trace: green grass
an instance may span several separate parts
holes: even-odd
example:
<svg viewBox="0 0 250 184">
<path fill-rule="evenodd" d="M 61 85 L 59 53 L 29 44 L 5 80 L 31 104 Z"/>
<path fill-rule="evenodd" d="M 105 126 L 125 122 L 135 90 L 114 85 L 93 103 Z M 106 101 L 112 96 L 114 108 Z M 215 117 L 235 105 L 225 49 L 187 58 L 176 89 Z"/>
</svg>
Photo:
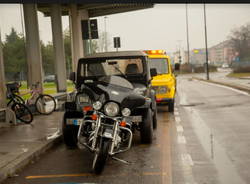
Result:
<svg viewBox="0 0 250 184">
<path fill-rule="evenodd" d="M 226 76 L 228 77 L 239 78 L 246 77 L 250 77 L 250 72 L 246 73 L 232 73 L 234 72 L 230 73 Z"/>
<path fill-rule="evenodd" d="M 56 84 L 52 82 L 47 82 L 49 83 L 43 83 L 44 92 L 42 93 L 47 94 L 55 94 L 57 93 L 56 88 Z M 29 90 L 28 88 L 27 90 L 27 85 L 26 81 L 21 81 L 22 85 L 19 89 L 20 95 L 22 98 L 26 100 L 27 99 L 30 97 L 30 94 L 26 94 Z M 74 85 L 71 81 L 67 81 L 67 92 L 70 92 L 74 90 Z M 21 95 L 24 94 L 25 94 L 25 95 Z"/>
</svg>

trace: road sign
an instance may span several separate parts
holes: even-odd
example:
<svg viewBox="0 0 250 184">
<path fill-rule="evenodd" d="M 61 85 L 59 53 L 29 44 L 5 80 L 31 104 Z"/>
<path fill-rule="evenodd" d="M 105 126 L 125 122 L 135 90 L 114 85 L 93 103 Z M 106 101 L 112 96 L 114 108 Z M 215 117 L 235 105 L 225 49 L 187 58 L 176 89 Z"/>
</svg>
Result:
<svg viewBox="0 0 250 184">
<path fill-rule="evenodd" d="M 120 48 L 120 37 L 114 37 L 114 48 Z"/>
<path fill-rule="evenodd" d="M 92 19 L 90 20 L 83 20 L 81 21 L 82 35 L 83 40 L 92 39 L 98 39 L 98 34 L 97 19 Z M 90 36 L 91 34 L 91 38 Z"/>
</svg>

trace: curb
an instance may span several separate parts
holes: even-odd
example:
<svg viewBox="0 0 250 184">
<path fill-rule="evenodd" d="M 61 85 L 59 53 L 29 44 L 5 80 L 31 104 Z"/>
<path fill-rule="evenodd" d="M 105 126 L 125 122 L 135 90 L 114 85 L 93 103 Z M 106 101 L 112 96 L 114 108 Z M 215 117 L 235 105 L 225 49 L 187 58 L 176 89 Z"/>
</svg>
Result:
<svg viewBox="0 0 250 184">
<path fill-rule="evenodd" d="M 194 79 L 206 82 L 217 84 L 222 85 L 236 89 L 246 92 L 250 94 L 250 88 L 245 87 L 241 86 L 234 85 L 226 83 L 216 81 L 203 79 L 201 78 L 196 77 L 192 77 L 192 79 Z"/>
<path fill-rule="evenodd" d="M 30 152 L 25 153 L 27 154 L 22 155 L 3 168 L 0 171 L 0 183 L 3 183 L 6 178 L 14 176 L 18 171 L 19 171 L 29 164 L 31 162 L 36 159 L 38 159 L 40 155 L 41 155 L 50 149 L 54 146 L 62 142 L 62 134 L 54 139 L 50 140 L 47 141 Z"/>
</svg>

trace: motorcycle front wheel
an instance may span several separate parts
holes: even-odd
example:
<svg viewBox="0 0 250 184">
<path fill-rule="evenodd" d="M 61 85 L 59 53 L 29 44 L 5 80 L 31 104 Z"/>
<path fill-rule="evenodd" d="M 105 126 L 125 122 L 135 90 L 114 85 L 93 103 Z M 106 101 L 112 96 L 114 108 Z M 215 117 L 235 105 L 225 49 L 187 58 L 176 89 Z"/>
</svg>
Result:
<svg viewBox="0 0 250 184">
<path fill-rule="evenodd" d="M 94 156 L 93 163 L 92 167 L 95 174 L 101 174 L 102 170 L 103 171 L 106 161 L 108 157 L 108 153 L 110 144 L 110 140 L 108 139 L 102 138 L 101 137 L 97 146 L 97 151 L 96 151 Z"/>
</svg>

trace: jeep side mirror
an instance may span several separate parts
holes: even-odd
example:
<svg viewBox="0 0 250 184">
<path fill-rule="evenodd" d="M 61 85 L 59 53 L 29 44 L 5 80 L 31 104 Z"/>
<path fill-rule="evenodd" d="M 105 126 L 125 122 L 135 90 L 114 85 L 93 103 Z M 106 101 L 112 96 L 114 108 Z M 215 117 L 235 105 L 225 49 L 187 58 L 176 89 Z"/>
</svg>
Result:
<svg viewBox="0 0 250 184">
<path fill-rule="evenodd" d="M 179 63 L 175 63 L 175 68 L 174 66 L 175 71 L 181 70 L 180 69 L 180 64 Z"/>
<path fill-rule="evenodd" d="M 151 77 L 153 77 L 157 75 L 157 69 L 156 68 L 152 68 L 151 67 L 150 72 Z"/>
<path fill-rule="evenodd" d="M 76 79 L 75 75 L 75 72 L 71 72 L 69 76 L 69 80 L 73 81 L 74 83 Z"/>
</svg>

